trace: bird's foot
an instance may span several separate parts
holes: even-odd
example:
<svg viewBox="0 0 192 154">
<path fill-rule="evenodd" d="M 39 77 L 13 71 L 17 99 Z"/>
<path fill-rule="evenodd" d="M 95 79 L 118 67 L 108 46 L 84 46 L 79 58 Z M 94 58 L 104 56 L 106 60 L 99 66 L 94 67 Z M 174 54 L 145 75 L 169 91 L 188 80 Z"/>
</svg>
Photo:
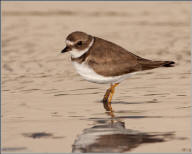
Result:
<svg viewBox="0 0 192 154">
<path fill-rule="evenodd" d="M 107 89 L 107 90 L 104 96 L 103 101 L 104 109 L 105 107 L 106 111 L 111 111 L 112 112 L 111 102 L 109 102 L 109 98 L 111 97 L 109 97 L 111 93 L 111 88 Z"/>
<path fill-rule="evenodd" d="M 118 84 L 119 83 L 115 83 L 113 86 L 111 83 L 111 87 L 108 89 L 107 90 L 105 94 L 103 99 L 103 103 L 104 107 L 106 110 L 107 111 L 113 112 L 111 105 L 112 96 L 113 96 L 115 88 Z"/>
<path fill-rule="evenodd" d="M 104 108 L 107 110 L 105 111 L 113 112 L 112 108 L 110 103 L 106 102 L 103 102 Z"/>
<path fill-rule="evenodd" d="M 107 90 L 104 96 L 103 101 L 104 102 L 108 102 L 109 96 L 111 92 L 111 88 L 107 89 Z"/>
</svg>

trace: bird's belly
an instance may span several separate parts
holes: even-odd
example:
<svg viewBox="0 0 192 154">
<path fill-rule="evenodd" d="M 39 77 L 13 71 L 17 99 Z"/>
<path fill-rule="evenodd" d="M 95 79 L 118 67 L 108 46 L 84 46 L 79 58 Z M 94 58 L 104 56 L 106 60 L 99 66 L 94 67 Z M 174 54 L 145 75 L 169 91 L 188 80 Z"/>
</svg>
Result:
<svg viewBox="0 0 192 154">
<path fill-rule="evenodd" d="M 86 64 L 85 63 L 81 63 L 81 64 L 76 62 L 72 62 L 78 73 L 85 79 L 91 82 L 100 83 L 100 84 L 111 83 L 117 83 L 129 77 L 131 75 L 129 74 L 122 75 L 120 76 L 106 77 L 98 74 L 90 67 Z"/>
</svg>

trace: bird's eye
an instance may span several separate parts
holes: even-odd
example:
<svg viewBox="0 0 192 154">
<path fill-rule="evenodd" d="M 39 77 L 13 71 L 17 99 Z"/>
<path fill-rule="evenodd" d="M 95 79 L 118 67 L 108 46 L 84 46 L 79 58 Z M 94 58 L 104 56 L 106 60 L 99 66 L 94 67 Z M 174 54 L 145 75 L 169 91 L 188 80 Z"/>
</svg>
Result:
<svg viewBox="0 0 192 154">
<path fill-rule="evenodd" d="M 76 45 L 81 46 L 83 44 L 82 41 L 80 41 L 76 43 L 78 44 Z"/>
</svg>

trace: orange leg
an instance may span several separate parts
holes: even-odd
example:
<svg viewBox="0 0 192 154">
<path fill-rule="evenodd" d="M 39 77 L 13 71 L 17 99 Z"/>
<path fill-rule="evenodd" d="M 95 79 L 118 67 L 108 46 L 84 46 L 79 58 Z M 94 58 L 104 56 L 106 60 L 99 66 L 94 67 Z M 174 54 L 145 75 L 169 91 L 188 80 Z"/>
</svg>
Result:
<svg viewBox="0 0 192 154">
<path fill-rule="evenodd" d="M 115 87 L 120 83 L 116 83 L 112 85 L 111 83 L 111 87 L 108 89 L 107 90 L 104 96 L 103 101 L 104 108 L 108 111 L 112 112 L 113 111 L 111 105 L 111 103 L 112 97 L 115 91 Z"/>
</svg>

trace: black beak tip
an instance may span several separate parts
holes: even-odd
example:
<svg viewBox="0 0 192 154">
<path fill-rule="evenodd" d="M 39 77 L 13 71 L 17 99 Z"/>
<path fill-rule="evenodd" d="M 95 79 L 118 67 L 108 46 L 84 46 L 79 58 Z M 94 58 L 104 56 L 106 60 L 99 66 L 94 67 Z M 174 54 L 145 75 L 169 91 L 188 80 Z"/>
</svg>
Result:
<svg viewBox="0 0 192 154">
<path fill-rule="evenodd" d="M 62 53 L 66 52 L 65 51 L 64 48 L 61 52 Z"/>
<path fill-rule="evenodd" d="M 63 53 L 67 52 L 65 47 L 61 52 L 62 53 Z"/>
<path fill-rule="evenodd" d="M 61 52 L 62 53 L 68 52 L 69 51 L 69 47 L 65 47 Z"/>
</svg>

